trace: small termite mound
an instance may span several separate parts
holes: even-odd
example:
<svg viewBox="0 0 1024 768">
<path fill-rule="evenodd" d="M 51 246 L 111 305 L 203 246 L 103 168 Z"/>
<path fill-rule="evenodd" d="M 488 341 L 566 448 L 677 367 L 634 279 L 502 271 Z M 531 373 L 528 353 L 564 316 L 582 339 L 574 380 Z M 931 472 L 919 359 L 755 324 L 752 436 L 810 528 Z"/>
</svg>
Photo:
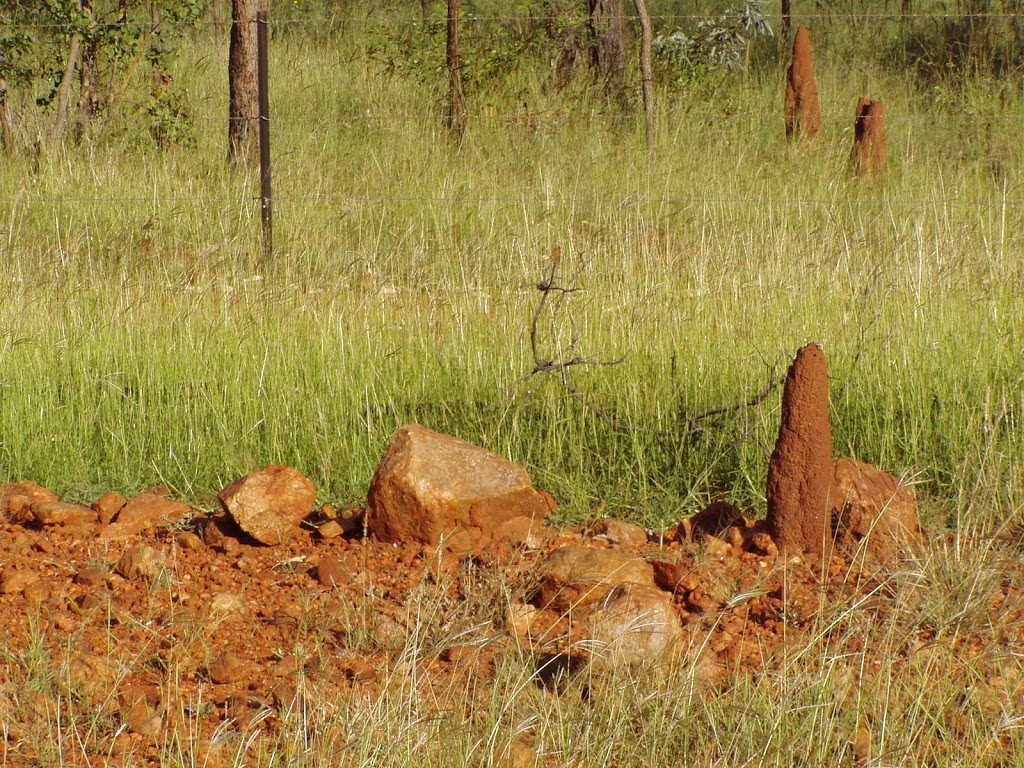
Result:
<svg viewBox="0 0 1024 768">
<path fill-rule="evenodd" d="M 785 99 L 785 122 L 787 138 L 801 137 L 812 140 L 821 133 L 822 123 L 817 85 L 814 74 L 809 32 L 805 26 L 800 25 L 795 33 L 792 55 L 792 62 L 787 72 L 787 81 Z"/>
<path fill-rule="evenodd" d="M 872 100 L 862 97 L 858 102 L 855 120 L 854 143 L 850 158 L 849 165 L 851 174 L 858 176 L 877 177 L 884 176 L 888 169 L 888 155 L 884 103 L 880 100 Z"/>
<path fill-rule="evenodd" d="M 828 502 L 833 473 L 832 440 L 829 419 L 829 384 L 826 360 L 823 350 L 813 342 L 801 348 L 788 372 L 783 392 L 781 425 L 778 439 L 770 460 L 767 484 L 767 512 L 770 531 L 779 549 L 791 554 L 798 553 L 824 554 L 831 549 L 831 529 Z"/>
</svg>

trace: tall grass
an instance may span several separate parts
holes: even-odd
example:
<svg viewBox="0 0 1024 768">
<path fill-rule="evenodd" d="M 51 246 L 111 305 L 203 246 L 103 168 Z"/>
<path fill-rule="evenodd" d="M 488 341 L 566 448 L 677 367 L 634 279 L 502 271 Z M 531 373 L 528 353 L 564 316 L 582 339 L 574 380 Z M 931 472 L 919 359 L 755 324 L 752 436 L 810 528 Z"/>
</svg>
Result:
<svg viewBox="0 0 1024 768">
<path fill-rule="evenodd" d="M 718 496 L 761 510 L 767 458 L 777 430 L 778 390 L 762 404 L 707 420 L 696 434 L 682 416 L 745 400 L 783 372 L 798 345 L 822 342 L 830 363 L 836 448 L 915 479 L 932 525 L 996 525 L 1024 506 L 1024 342 L 1020 98 L 977 80 L 968 111 L 963 96 L 943 100 L 871 62 L 817 59 L 826 135 L 818 147 L 787 145 L 781 126 L 782 63 L 736 79 L 695 82 L 689 93 L 660 93 L 657 157 L 645 158 L 641 121 L 575 91 L 553 92 L 542 69 L 470 95 L 474 119 L 465 142 L 455 147 L 442 132 L 438 93 L 413 76 L 387 73 L 366 55 L 365 26 L 350 25 L 312 44 L 294 27 L 275 35 L 272 72 L 276 252 L 270 263 L 261 261 L 254 174 L 225 167 L 224 42 L 200 31 L 179 66 L 196 116 L 197 146 L 165 153 L 116 142 L 10 159 L 0 172 L 4 301 L 0 303 L 0 480 L 32 478 L 76 498 L 162 483 L 202 506 L 234 476 L 273 461 L 295 465 L 315 480 L 323 500 L 358 503 L 394 427 L 412 420 L 465 437 L 521 461 L 573 518 L 599 507 L 655 526 Z M 538 289 L 557 247 L 563 283 L 581 289 L 539 324 L 542 356 L 558 360 L 568 352 L 621 364 L 569 368 L 572 384 L 607 416 L 631 428 L 617 429 L 571 396 L 558 375 L 534 376 L 529 337 Z M 854 104 L 862 93 L 886 100 L 892 171 L 885 182 L 850 181 L 844 173 Z"/>
</svg>

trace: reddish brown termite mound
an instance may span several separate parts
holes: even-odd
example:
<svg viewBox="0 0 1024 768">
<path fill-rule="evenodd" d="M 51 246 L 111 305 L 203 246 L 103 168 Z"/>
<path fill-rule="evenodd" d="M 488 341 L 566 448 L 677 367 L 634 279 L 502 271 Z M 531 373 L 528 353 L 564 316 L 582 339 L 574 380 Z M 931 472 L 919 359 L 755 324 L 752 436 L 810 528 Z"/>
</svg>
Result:
<svg viewBox="0 0 1024 768">
<path fill-rule="evenodd" d="M 801 136 L 805 138 L 814 138 L 820 133 L 822 124 L 817 85 L 814 75 L 809 33 L 805 26 L 801 25 L 797 28 L 794 40 L 791 66 L 788 68 L 785 102 L 785 121 L 787 137 Z"/>
<path fill-rule="evenodd" d="M 888 154 L 885 121 L 885 108 L 882 100 L 872 100 L 862 97 L 858 102 L 855 121 L 855 136 L 853 149 L 850 158 L 850 172 L 859 176 L 880 176 L 885 174 L 888 168 Z"/>
<path fill-rule="evenodd" d="M 828 502 L 833 473 L 832 442 L 829 420 L 829 384 L 825 355 L 817 344 L 809 344 L 800 349 L 788 373 L 783 395 L 780 433 L 769 464 L 767 487 L 768 521 L 772 535 L 780 549 L 793 553 L 824 554 L 831 541 Z"/>
</svg>

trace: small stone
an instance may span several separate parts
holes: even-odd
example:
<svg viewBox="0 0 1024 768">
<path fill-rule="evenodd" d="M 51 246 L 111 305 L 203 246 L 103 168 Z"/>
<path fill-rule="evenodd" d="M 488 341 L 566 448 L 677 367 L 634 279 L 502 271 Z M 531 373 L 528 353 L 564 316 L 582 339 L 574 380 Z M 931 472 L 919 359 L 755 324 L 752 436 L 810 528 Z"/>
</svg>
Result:
<svg viewBox="0 0 1024 768">
<path fill-rule="evenodd" d="M 317 568 L 317 579 L 321 586 L 331 588 L 351 583 L 352 578 L 335 555 L 326 555 L 321 560 Z"/>
<path fill-rule="evenodd" d="M 130 499 L 118 512 L 115 519 L 116 523 L 126 528 L 134 525 L 140 531 L 149 530 L 157 526 L 176 522 L 193 513 L 192 507 L 184 502 L 173 500 L 159 494 L 150 492 L 143 492 Z"/>
<path fill-rule="evenodd" d="M 692 538 L 697 541 L 701 541 L 707 536 L 716 536 L 720 537 L 731 527 L 743 523 L 743 516 L 741 510 L 734 505 L 726 502 L 713 502 L 703 510 L 692 517 L 691 522 Z"/>
<path fill-rule="evenodd" d="M 291 467 L 272 465 L 242 477 L 221 491 L 218 497 L 225 509 L 241 529 L 263 544 L 275 545 L 285 542 L 311 512 L 316 499 L 316 490 L 312 482 L 296 469 Z"/>
<path fill-rule="evenodd" d="M 92 567 L 87 567 L 78 572 L 74 578 L 75 583 L 94 588 L 99 587 L 105 584 L 108 573 L 103 569 Z"/>
<path fill-rule="evenodd" d="M 63 502 L 45 502 L 36 504 L 33 508 L 33 516 L 40 525 L 47 526 L 78 526 L 96 523 L 98 519 L 96 512 L 90 508 L 81 505 Z"/>
<path fill-rule="evenodd" d="M 150 546 L 142 546 L 128 548 L 120 557 L 115 567 L 115 572 L 129 580 L 141 578 L 151 580 L 161 572 L 165 566 L 165 560 L 161 551 Z"/>
<path fill-rule="evenodd" d="M 204 544 L 212 549 L 221 551 L 229 554 L 236 551 L 242 546 L 238 536 L 243 534 L 228 514 L 214 516 L 208 519 L 203 529 Z"/>
<path fill-rule="evenodd" d="M 768 533 L 762 532 L 754 535 L 751 540 L 751 548 L 756 553 L 766 557 L 776 557 L 779 553 L 778 548 L 771 536 Z"/>
<path fill-rule="evenodd" d="M 92 509 L 97 513 L 100 524 L 106 525 L 110 523 L 127 503 L 127 499 L 122 495 L 118 493 L 107 493 L 92 503 Z"/>
<path fill-rule="evenodd" d="M 243 659 L 232 652 L 226 652 L 217 656 L 210 665 L 209 670 L 210 679 L 217 684 L 228 684 L 240 681 L 246 674 L 247 666 Z"/>
<path fill-rule="evenodd" d="M 136 684 L 125 687 L 117 698 L 122 722 L 127 726 L 129 731 L 149 739 L 155 739 L 162 729 L 163 721 L 161 714 L 161 695 L 158 686 L 147 684 Z"/>
<path fill-rule="evenodd" d="M 681 563 L 672 561 L 654 560 L 650 563 L 653 569 L 655 584 L 661 589 L 671 594 L 681 591 L 685 591 L 684 582 L 691 573 L 692 568 Z"/>
<path fill-rule="evenodd" d="M 614 663 L 641 664 L 667 662 L 675 649 L 682 631 L 681 621 L 675 610 L 671 595 L 652 586 L 625 582 L 617 586 L 606 595 L 603 600 L 595 604 L 586 619 L 590 627 L 589 636 L 605 647 L 595 655 L 602 660 Z"/>
<path fill-rule="evenodd" d="M 592 535 L 602 537 L 618 547 L 627 548 L 639 548 L 645 546 L 648 542 L 645 530 L 636 525 L 611 518 L 604 518 L 594 522 L 590 528 Z"/>
<path fill-rule="evenodd" d="M 293 709 L 295 705 L 298 693 L 295 686 L 286 682 L 281 682 L 274 685 L 271 689 L 271 699 L 273 704 L 276 709 L 286 711 Z"/>
<path fill-rule="evenodd" d="M 732 548 L 729 543 L 715 536 L 705 536 L 702 543 L 702 549 L 705 554 L 710 557 L 723 557 L 731 553 Z"/>
<path fill-rule="evenodd" d="M 344 530 L 341 524 L 336 520 L 329 520 L 329 521 L 317 527 L 317 532 L 321 538 L 329 540 L 344 535 Z"/>
<path fill-rule="evenodd" d="M 218 593 L 212 597 L 210 604 L 210 614 L 217 616 L 228 616 L 234 614 L 243 614 L 246 612 L 244 600 L 240 595 L 232 593 Z"/>
<path fill-rule="evenodd" d="M 199 550 L 205 547 L 203 540 L 195 533 L 191 531 L 186 531 L 175 536 L 175 542 L 182 550 Z"/>
<path fill-rule="evenodd" d="M 541 612 L 535 607 L 525 603 L 512 602 L 508 605 L 505 611 L 505 628 L 512 636 L 521 639 L 529 639 L 532 635 L 533 624 Z"/>
<path fill-rule="evenodd" d="M 33 571 L 16 570 L 8 568 L 0 579 L 0 594 L 10 595 L 23 593 L 30 586 L 38 582 L 40 578 L 39 574 Z"/>
<path fill-rule="evenodd" d="M 654 573 L 651 564 L 639 558 L 618 550 L 604 550 L 575 546 L 565 546 L 551 552 L 536 568 L 541 581 L 535 605 L 561 611 L 599 601 L 616 585 L 629 582 L 654 586 Z"/>
<path fill-rule="evenodd" d="M 59 501 L 59 496 L 53 492 L 32 481 L 19 481 L 0 486 L 0 521 L 7 517 L 20 521 L 26 519 L 31 512 L 32 507 L 39 503 L 54 502 Z"/>
<path fill-rule="evenodd" d="M 533 517 L 519 516 L 504 522 L 495 527 L 492 533 L 492 538 L 496 541 L 503 541 L 514 547 L 521 547 L 531 550 L 541 549 L 549 535 L 542 525 L 542 521 Z"/>
</svg>

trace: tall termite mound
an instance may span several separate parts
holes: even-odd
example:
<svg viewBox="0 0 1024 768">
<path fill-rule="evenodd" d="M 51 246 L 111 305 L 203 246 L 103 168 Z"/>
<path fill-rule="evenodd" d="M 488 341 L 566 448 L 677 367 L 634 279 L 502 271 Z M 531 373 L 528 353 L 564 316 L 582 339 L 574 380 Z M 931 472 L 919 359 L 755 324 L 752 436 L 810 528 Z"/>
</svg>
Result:
<svg viewBox="0 0 1024 768">
<path fill-rule="evenodd" d="M 829 421 L 829 384 L 825 355 L 819 346 L 812 343 L 801 348 L 787 374 L 782 401 L 782 417 L 779 435 L 769 465 L 767 487 L 768 521 L 772 535 L 780 549 L 793 553 L 824 554 L 831 540 L 831 529 L 828 505 L 829 490 L 833 475 L 832 440 Z"/>
<path fill-rule="evenodd" d="M 798 136 L 810 139 L 816 137 L 821 131 L 822 123 L 817 85 L 814 75 L 809 33 L 805 26 L 801 25 L 797 29 L 794 40 L 791 65 L 788 70 L 785 100 L 785 116 L 786 134 L 789 139 Z"/>
<path fill-rule="evenodd" d="M 860 176 L 880 176 L 885 174 L 888 168 L 888 156 L 885 120 L 885 108 L 882 100 L 872 100 L 862 97 L 858 102 L 855 120 L 854 143 L 849 162 L 851 173 Z"/>
</svg>

